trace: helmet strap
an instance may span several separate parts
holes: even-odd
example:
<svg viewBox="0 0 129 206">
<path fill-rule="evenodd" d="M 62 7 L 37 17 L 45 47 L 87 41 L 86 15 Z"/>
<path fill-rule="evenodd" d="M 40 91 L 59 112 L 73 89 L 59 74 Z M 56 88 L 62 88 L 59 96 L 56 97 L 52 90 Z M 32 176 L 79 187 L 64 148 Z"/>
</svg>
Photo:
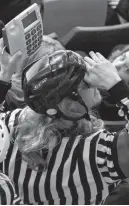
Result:
<svg viewBox="0 0 129 206">
<path fill-rule="evenodd" d="M 85 108 L 86 112 L 85 113 L 81 118 L 82 120 L 84 118 L 88 120 L 89 122 L 91 120 L 89 114 L 88 113 L 88 109 L 86 105 L 83 101 L 80 95 L 76 92 L 72 92 L 72 96 L 70 96 L 71 99 L 75 101 L 77 101 Z"/>
<path fill-rule="evenodd" d="M 68 97 L 74 101 L 76 101 L 80 103 L 85 109 L 86 112 L 81 116 L 76 118 L 76 117 L 67 116 L 67 115 L 58 108 L 57 108 L 56 112 L 57 111 L 54 115 L 48 115 L 48 114 L 46 115 L 53 119 L 56 118 L 58 119 L 62 117 L 66 120 L 72 121 L 75 122 L 84 118 L 89 121 L 91 120 L 89 115 L 88 113 L 88 109 L 87 107 L 80 96 L 77 94 L 78 93 L 73 91 L 71 95 L 70 93 Z"/>
</svg>

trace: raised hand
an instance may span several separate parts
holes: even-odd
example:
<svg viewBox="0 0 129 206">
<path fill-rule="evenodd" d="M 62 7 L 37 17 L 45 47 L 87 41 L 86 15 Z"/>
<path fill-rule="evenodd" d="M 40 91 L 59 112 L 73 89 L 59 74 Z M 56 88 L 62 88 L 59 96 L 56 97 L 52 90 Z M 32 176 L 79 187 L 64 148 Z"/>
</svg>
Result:
<svg viewBox="0 0 129 206">
<path fill-rule="evenodd" d="M 90 57 L 85 57 L 84 59 L 86 63 L 87 71 L 84 80 L 86 82 L 92 86 L 95 87 L 102 89 L 104 89 L 108 90 L 121 80 L 117 72 L 117 69 L 113 66 L 111 62 L 106 59 L 99 53 L 89 52 Z"/>
<path fill-rule="evenodd" d="M 12 56 L 5 51 L 4 42 L 3 44 L 3 39 L 0 39 L 0 80 L 6 81 L 8 82 L 10 80 L 12 76 L 15 72 L 20 73 L 22 69 L 20 62 L 22 61 L 22 53 L 23 52 L 19 51 Z"/>
<path fill-rule="evenodd" d="M 118 5 L 120 1 L 121 0 L 108 0 L 108 4 L 112 9 L 116 9 L 116 8 Z"/>
</svg>

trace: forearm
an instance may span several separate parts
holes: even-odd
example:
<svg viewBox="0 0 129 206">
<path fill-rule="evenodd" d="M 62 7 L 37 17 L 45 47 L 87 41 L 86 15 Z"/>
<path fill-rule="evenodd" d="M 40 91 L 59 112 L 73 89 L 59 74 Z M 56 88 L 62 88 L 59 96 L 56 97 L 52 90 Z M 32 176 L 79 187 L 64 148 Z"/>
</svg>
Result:
<svg viewBox="0 0 129 206">
<path fill-rule="evenodd" d="M 0 74 L 0 105 L 5 99 L 5 97 L 8 91 L 11 87 L 11 82 L 12 74 L 9 72 L 5 71 L 1 71 Z"/>
<path fill-rule="evenodd" d="M 102 100 L 102 101 L 99 107 L 99 111 L 100 115 L 103 120 L 113 121 L 124 120 L 124 118 L 119 116 L 118 113 L 118 107 L 116 107 L 117 102 L 121 100 L 121 99 L 126 97 L 129 96 L 129 89 L 125 82 L 123 81 L 121 81 L 118 83 L 107 92 L 109 93 L 106 93 L 106 97 L 103 99 Z"/>
<path fill-rule="evenodd" d="M 129 97 L 129 88 L 127 84 L 122 80 L 120 81 L 116 84 L 110 89 L 108 91 L 110 95 L 107 99 L 107 101 L 108 101 L 113 104 L 116 104 L 123 99 L 127 97 Z"/>
<path fill-rule="evenodd" d="M 126 177 L 129 177 L 129 133 L 127 129 L 122 130 L 117 136 L 116 141 L 116 151 L 117 155 L 116 155 L 118 159 L 118 163 L 122 171 Z M 111 95 L 110 101 L 118 106 L 118 108 L 123 110 L 124 116 L 126 118 L 127 122 L 129 122 L 128 109 L 129 108 L 127 104 L 127 103 L 129 95 L 129 88 L 124 81 L 121 81 L 109 90 L 109 92 Z M 125 101 L 122 100 L 126 98 L 127 100 Z"/>
<path fill-rule="evenodd" d="M 99 168 L 106 182 L 111 183 L 127 177 L 129 177 L 129 134 L 127 129 L 125 127 L 125 129 L 121 131 L 118 133 L 104 133 L 101 137 L 99 141 L 98 148 L 98 160 L 97 158 Z M 117 105 L 119 109 L 123 108 L 124 106 L 124 116 L 127 120 L 127 115 L 129 106 L 127 105 L 127 101 L 124 102 L 123 99 L 127 99 L 128 100 L 129 93 L 129 89 L 127 85 L 125 83 L 121 81 L 109 90 L 110 96 L 111 94 L 110 101 L 111 102 Z M 103 169 L 105 166 L 105 161 L 108 168 L 109 174 L 110 179 L 105 178 L 105 173 L 103 173 Z M 101 155 L 102 151 L 104 155 Z M 126 103 L 125 105 L 123 104 Z M 100 158 L 99 156 L 100 153 Z M 102 160 L 103 157 L 103 162 Z M 111 167 L 112 164 L 112 169 Z"/>
</svg>

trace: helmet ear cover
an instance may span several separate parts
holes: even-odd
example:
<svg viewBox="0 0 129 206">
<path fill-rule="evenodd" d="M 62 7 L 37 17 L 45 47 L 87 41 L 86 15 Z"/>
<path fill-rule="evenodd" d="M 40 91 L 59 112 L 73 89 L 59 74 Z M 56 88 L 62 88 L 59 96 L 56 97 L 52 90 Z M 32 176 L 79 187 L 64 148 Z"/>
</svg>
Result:
<svg viewBox="0 0 129 206">
<path fill-rule="evenodd" d="M 68 116 L 61 112 L 58 106 L 59 102 L 64 99 L 62 98 L 68 97 L 76 101 L 80 101 L 78 102 L 85 107 L 86 111 L 87 114 L 88 112 L 87 107 L 86 107 L 81 98 L 77 93 L 78 86 L 84 79 L 86 68 L 83 58 L 70 51 L 65 51 L 61 52 L 61 51 L 53 54 L 53 56 L 51 55 L 45 58 L 47 58 L 48 59 L 44 59 L 38 60 L 44 62 L 46 61 L 46 64 L 44 64 L 44 69 L 43 67 L 38 70 L 37 74 L 32 77 L 28 81 L 26 77 L 26 74 L 29 69 L 32 70 L 31 73 L 33 73 L 33 69 L 33 65 L 31 65 L 23 71 L 22 82 L 23 89 L 24 91 L 24 95 L 26 103 L 36 112 L 42 114 L 50 115 L 51 117 L 60 116 L 63 114 L 63 117 L 66 119 L 76 120 L 80 119 L 86 115 L 89 120 L 89 115 L 84 114 L 79 117 L 73 119 L 72 117 Z M 54 109 L 58 112 L 54 112 L 51 116 L 47 111 L 52 109 Z M 57 57 L 57 63 L 55 60 Z M 75 59 L 75 61 L 72 60 Z"/>
</svg>

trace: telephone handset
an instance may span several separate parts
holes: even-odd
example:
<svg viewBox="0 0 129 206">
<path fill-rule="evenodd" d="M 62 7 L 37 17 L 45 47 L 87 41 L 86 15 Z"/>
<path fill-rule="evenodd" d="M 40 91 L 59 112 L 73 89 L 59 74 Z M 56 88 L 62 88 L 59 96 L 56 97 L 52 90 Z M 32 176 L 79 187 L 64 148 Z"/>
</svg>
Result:
<svg viewBox="0 0 129 206">
<path fill-rule="evenodd" d="M 8 23 L 5 26 L 2 30 L 3 40 L 8 52 L 12 55 L 16 53 L 17 51 L 21 50 L 27 58 L 33 54 L 40 46 L 42 42 L 43 38 L 43 24 L 40 12 L 40 10 L 37 4 L 35 3 L 29 7 L 21 13 Z"/>
</svg>

